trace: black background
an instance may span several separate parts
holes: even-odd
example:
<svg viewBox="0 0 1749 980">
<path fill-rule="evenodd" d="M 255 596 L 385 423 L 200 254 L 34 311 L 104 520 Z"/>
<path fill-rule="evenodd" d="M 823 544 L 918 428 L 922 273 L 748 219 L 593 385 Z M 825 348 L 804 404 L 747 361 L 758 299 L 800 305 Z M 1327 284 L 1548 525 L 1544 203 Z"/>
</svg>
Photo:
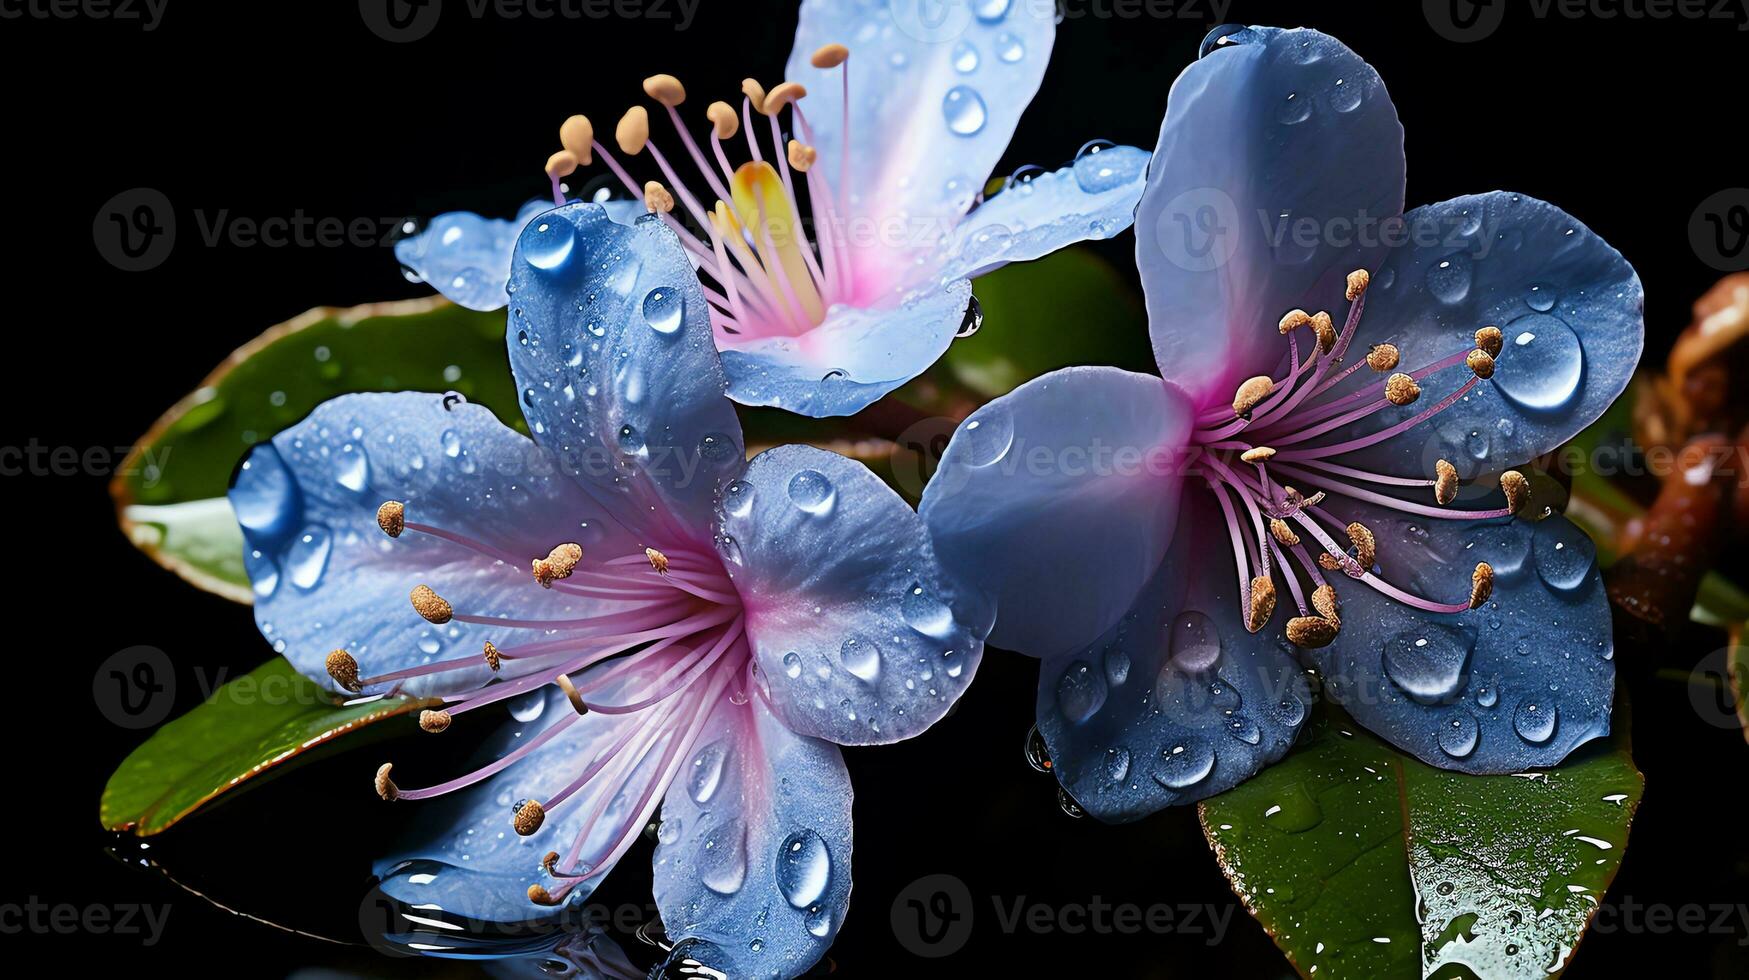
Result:
<svg viewBox="0 0 1749 980">
<path fill-rule="evenodd" d="M 795 27 L 791 3 L 705 0 L 688 31 L 671 19 L 475 20 L 453 10 L 420 42 L 390 45 L 366 29 L 356 3 L 170 3 L 156 31 L 125 22 L 30 17 L 0 20 L 3 115 L 4 437 L 4 445 L 127 446 L 236 345 L 305 309 L 419 295 L 382 247 L 206 247 L 193 213 L 383 219 L 462 208 L 504 213 L 544 189 L 540 168 L 567 113 L 586 111 L 603 126 L 639 95 L 638 80 L 659 70 L 679 74 L 700 101 L 735 92 L 744 74 L 776 81 Z M 1020 751 L 1033 714 L 1034 663 L 997 652 L 951 719 L 907 745 L 846 752 L 856 786 L 856 883 L 851 913 L 831 955 L 843 975 L 1289 976 L 1290 968 L 1232 897 L 1186 807 L 1118 828 L 1059 813 L 1053 780 L 1028 770 Z M 1410 205 L 1503 187 L 1555 201 L 1626 253 L 1647 285 L 1648 361 L 1662 358 L 1695 297 L 1718 276 L 1689 247 L 1689 217 L 1708 194 L 1749 182 L 1742 164 L 1744 21 L 1536 18 L 1516 2 L 1491 38 L 1456 44 L 1432 30 L 1419 2 L 1235 3 L 1223 20 L 1314 26 L 1340 37 L 1380 70 L 1407 127 Z M 404 975 L 453 968 L 383 960 L 367 949 L 300 937 L 229 914 L 110 854 L 139 858 L 138 844 L 99 831 L 96 804 L 107 774 L 144 737 L 106 722 L 89 695 L 97 663 L 137 643 L 163 648 L 177 664 L 179 713 L 199 701 L 197 678 L 249 669 L 269 656 L 245 608 L 192 590 L 136 552 L 116 533 L 102 475 L 0 479 L 6 507 L 7 790 L 0 802 L 0 903 L 171 904 L 164 940 L 146 949 L 135 936 L 38 933 L 4 938 L 80 970 L 192 969 L 281 975 L 312 967 Z M 158 837 L 147 856 L 228 906 L 354 944 L 367 857 L 395 828 L 362 784 L 382 746 L 308 766 Z M 1648 681 L 1637 693 L 1636 753 L 1650 786 L 1610 904 L 1749 901 L 1740 791 L 1749 752 L 1739 735 L 1698 721 L 1682 685 Z M 1078 16 L 1061 26 L 1051 68 L 1000 169 L 1061 162 L 1091 137 L 1152 147 L 1170 83 L 1216 18 L 1205 0 L 1167 17 Z M 1000 934 L 991 897 L 1046 902 L 1210 903 L 1233 912 L 1226 937 Z M 1577 956 L 1573 976 L 1604 976 L 1643 956 L 1673 975 L 1745 975 L 1744 924 L 1728 935 L 1592 934 Z M 895 896 L 916 878 L 940 872 L 966 881 L 978 915 L 970 946 L 951 960 L 920 961 L 899 947 L 887 918 Z M 175 250 L 160 268 L 130 275 L 108 266 L 93 247 L 92 217 L 114 193 L 143 185 L 166 193 L 183 223 Z M 602 900 L 646 902 L 649 866 L 641 849 L 620 863 Z M 1121 269 L 1130 267 L 1128 235 L 1100 247 Z M 1683 674 L 1705 650 L 1662 652 Z M 1076 13 L 1127 9 L 1070 0 Z"/>
</svg>

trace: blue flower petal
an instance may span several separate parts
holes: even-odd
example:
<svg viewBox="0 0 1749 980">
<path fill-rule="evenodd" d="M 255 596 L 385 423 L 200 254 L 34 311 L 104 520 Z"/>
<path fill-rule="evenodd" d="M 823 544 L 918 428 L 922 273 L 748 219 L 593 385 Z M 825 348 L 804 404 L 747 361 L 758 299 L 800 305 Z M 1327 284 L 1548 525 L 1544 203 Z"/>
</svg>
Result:
<svg viewBox="0 0 1749 980">
<path fill-rule="evenodd" d="M 1492 192 L 1419 208 L 1407 215 L 1408 229 L 1430 231 L 1395 249 L 1374 277 L 1354 342 L 1359 353 L 1383 342 L 1400 348 L 1400 370 L 1411 371 L 1473 348 L 1477 328 L 1496 324 L 1505 337 L 1491 380 L 1482 381 L 1464 398 L 1400 437 L 1343 456 L 1345 464 L 1401 476 L 1428 477 L 1437 458 L 1451 460 L 1463 478 L 1525 462 L 1552 450 L 1596 420 L 1622 394 L 1638 362 L 1643 344 L 1643 289 L 1631 265 L 1603 239 L 1553 205 L 1518 194 Z M 1330 446 L 1416 415 L 1472 377 L 1461 362 L 1420 380 L 1423 396 L 1410 406 L 1388 408 L 1313 443 Z M 1380 383 L 1377 375 L 1363 371 L 1359 386 Z"/>
<path fill-rule="evenodd" d="M 1246 632 L 1241 617 L 1237 578 L 1223 517 L 1211 494 L 1197 489 L 1184 500 L 1180 531 L 1166 560 L 1121 620 L 1100 638 L 1078 650 L 1049 658 L 1041 666 L 1036 716 L 1060 782 L 1083 808 L 1104 821 L 1121 822 L 1139 819 L 1163 807 L 1194 802 L 1235 786 L 1285 754 L 1307 717 L 1311 693 L 1293 650 L 1278 634 Z"/>
<path fill-rule="evenodd" d="M 718 484 L 743 466 L 742 436 L 714 345 L 706 300 L 676 234 L 651 216 L 630 227 L 613 222 L 598 204 L 574 204 L 550 211 L 523 231 L 512 263 L 508 336 L 511 366 L 522 395 L 523 410 L 533 434 L 626 523 L 657 541 L 699 541 L 708 536 Z"/>
<path fill-rule="evenodd" d="M 861 464 L 809 446 L 789 445 L 760 454 L 722 496 L 721 536 L 730 574 L 745 603 L 748 635 L 772 709 L 796 732 L 845 744 L 885 743 L 916 735 L 944 715 L 973 679 L 990 615 L 941 570 L 921 520 L 902 499 Z"/>
<path fill-rule="evenodd" d="M 1082 240 L 1110 238 L 1129 227 L 1146 183 L 1149 154 L 1137 147 L 1107 146 L 1083 153 L 1072 165 L 1012 186 L 981 204 L 964 219 L 942 247 L 943 278 L 974 277 L 1011 262 L 1031 260 Z"/>
<path fill-rule="evenodd" d="M 521 800 L 547 801 L 589 768 L 643 720 L 638 715 L 574 714 L 564 695 L 550 687 L 510 702 L 513 718 L 502 725 L 476 762 L 479 767 L 500 759 L 563 723 L 566 727 L 508 767 L 474 785 L 436 799 L 397 801 L 412 829 L 410 842 L 374 865 L 381 893 L 405 905 L 419 907 L 427 917 L 460 917 L 526 941 L 577 915 L 574 908 L 536 906 L 526 894 L 533 883 L 552 889 L 559 884 L 542 869 L 542 856 L 551 850 L 566 856 L 604 794 L 612 794 L 582 851 L 585 856 L 608 851 L 616 840 L 613 833 L 632 813 L 659 770 L 659 760 L 673 732 L 657 738 L 624 782 L 595 778 L 547 815 L 537 832 L 525 838 L 512 831 L 513 807 Z M 419 943 L 453 943 L 456 951 L 505 955 L 521 947 L 489 939 L 492 929 L 484 928 L 457 935 L 422 933 Z M 574 889 L 567 903 L 580 904 L 610 871 Z M 458 726 L 499 714 L 496 708 L 457 718 Z"/>
<path fill-rule="evenodd" d="M 308 418 L 254 449 L 238 472 L 229 497 L 246 539 L 245 561 L 253 583 L 255 617 L 264 637 L 304 675 L 337 692 L 323 665 L 330 650 L 347 649 L 368 677 L 444 659 L 478 657 L 486 640 L 505 647 L 518 640 L 514 630 L 462 624 L 430 625 L 415 612 L 408 597 L 413 586 L 426 583 L 465 612 L 541 618 L 571 618 L 600 614 L 620 607 L 539 588 L 527 563 L 565 540 L 610 553 L 636 553 L 633 541 L 547 452 L 498 421 L 489 410 L 434 394 L 350 394 L 322 404 Z M 391 540 L 377 527 L 376 510 L 387 499 L 406 503 L 406 519 L 466 535 L 514 559 L 506 562 L 413 530 Z M 472 689 L 489 678 L 482 666 L 412 679 L 403 688 L 419 695 Z"/>
<path fill-rule="evenodd" d="M 924 494 L 921 513 L 950 572 L 985 591 L 998 609 L 991 644 L 1044 657 L 1081 647 L 1115 624 L 1159 565 L 1173 537 L 1181 483 L 1179 459 L 1193 421 L 1186 399 L 1156 377 L 1108 368 L 1072 368 L 1047 374 L 980 408 L 957 430 Z"/>
<path fill-rule="evenodd" d="M 654 893 L 669 940 L 676 943 L 670 962 L 688 958 L 735 978 L 787 978 L 801 975 L 823 956 L 843 922 L 851 891 L 852 788 L 838 748 L 827 742 L 798 735 L 769 713 L 758 697 L 744 704 L 721 703 L 708 721 L 695 754 L 665 798 L 654 859 Z"/>
<path fill-rule="evenodd" d="M 1403 133 L 1396 113 L 1376 72 L 1340 42 L 1315 31 L 1252 27 L 1239 32 L 1186 69 L 1174 85 L 1136 221 L 1138 267 L 1144 285 L 1155 352 L 1163 376 L 1182 385 L 1201 409 L 1219 405 L 1245 377 L 1273 373 L 1285 349 L 1275 331 L 1282 314 L 1311 302 L 1333 310 L 1343 300 L 1345 274 L 1357 268 L 1375 268 L 1383 252 L 1381 222 L 1401 215 L 1404 189 Z"/>
<path fill-rule="evenodd" d="M 1342 628 L 1330 647 L 1307 651 L 1325 678 L 1326 692 L 1360 723 L 1431 765 L 1478 774 L 1508 773 L 1557 764 L 1580 744 L 1608 734 L 1615 675 L 1609 605 L 1595 560 L 1595 546 L 1576 526 L 1558 514 L 1534 523 L 1519 520 L 1482 522 L 1432 521 L 1332 497 L 1326 508 L 1341 518 L 1366 523 L 1378 542 L 1378 576 L 1400 588 L 1439 602 L 1461 601 L 1469 595 L 1476 562 L 1488 562 L 1494 570 L 1493 598 L 1477 609 L 1455 614 L 1430 614 L 1387 598 L 1362 583 L 1332 577 L 1341 601 Z"/>
<path fill-rule="evenodd" d="M 927 249 L 965 212 L 1004 152 L 1020 118 L 1044 75 L 1055 36 L 1055 9 L 1049 5 L 1009 1 L 933 4 L 830 0 L 804 0 L 785 78 L 804 84 L 810 93 L 802 104 L 819 156 L 816 166 L 850 204 L 851 217 L 877 218 L 882 224 L 921 230 L 916 246 Z M 848 63 L 850 110 L 846 119 L 842 69 L 815 69 L 808 60 L 815 50 L 827 43 L 844 43 L 852 50 Z M 850 132 L 848 187 L 841 186 L 846 123 Z M 888 267 L 899 272 L 908 259 Z"/>
<path fill-rule="evenodd" d="M 725 343 L 720 356 L 729 381 L 728 395 L 740 404 L 776 407 L 817 418 L 853 414 L 922 373 L 945 352 L 962 324 L 972 295 L 971 282 L 961 279 L 940 288 L 928 287 L 899 303 L 872 308 L 833 307 L 822 324 L 800 337 L 779 336 L 740 343 Z"/>
<path fill-rule="evenodd" d="M 452 301 L 473 310 L 488 311 L 503 308 L 507 301 L 505 287 L 508 280 L 511 257 L 517 236 L 530 219 L 553 206 L 549 200 L 537 199 L 526 202 L 512 220 L 488 218 L 469 212 L 450 212 L 435 217 L 419 233 L 395 242 L 395 255 L 402 265 Z"/>
</svg>

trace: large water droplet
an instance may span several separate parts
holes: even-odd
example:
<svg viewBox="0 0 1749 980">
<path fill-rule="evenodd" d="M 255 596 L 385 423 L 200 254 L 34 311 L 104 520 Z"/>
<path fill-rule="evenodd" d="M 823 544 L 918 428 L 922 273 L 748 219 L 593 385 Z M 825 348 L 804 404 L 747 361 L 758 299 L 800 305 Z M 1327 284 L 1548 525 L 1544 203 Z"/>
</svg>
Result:
<svg viewBox="0 0 1749 980">
<path fill-rule="evenodd" d="M 263 444 L 243 463 L 229 497 L 238 522 L 250 540 L 265 550 L 291 533 L 302 516 L 301 492 L 278 451 L 269 444 Z"/>
<path fill-rule="evenodd" d="M 1473 752 L 1479 741 L 1479 726 L 1477 720 L 1467 712 L 1459 711 L 1442 721 L 1437 732 L 1437 741 L 1441 750 L 1454 758 L 1464 758 Z"/>
<path fill-rule="evenodd" d="M 1114 190 L 1139 179 L 1147 165 L 1149 154 L 1136 148 L 1114 146 L 1102 141 L 1095 141 L 1084 146 L 1073 164 L 1073 172 L 1078 186 L 1087 193 L 1094 194 Z"/>
<path fill-rule="evenodd" d="M 1426 284 L 1429 292 L 1442 302 L 1453 304 L 1463 301 L 1469 293 L 1473 280 L 1471 260 L 1461 251 L 1446 256 L 1432 264 L 1426 275 Z"/>
<path fill-rule="evenodd" d="M 1127 748 L 1119 746 L 1108 749 L 1106 757 L 1106 774 L 1109 780 L 1114 783 L 1121 783 L 1127 779 L 1131 760 L 1131 754 Z"/>
<path fill-rule="evenodd" d="M 1199 46 L 1199 58 L 1205 57 L 1218 50 L 1238 42 L 1235 35 L 1247 30 L 1246 26 L 1242 24 L 1221 24 L 1209 31 Z"/>
<path fill-rule="evenodd" d="M 1530 287 L 1526 297 L 1526 304 L 1535 311 L 1546 313 L 1553 309 L 1558 301 L 1558 293 L 1554 288 L 1546 284 L 1535 284 Z"/>
<path fill-rule="evenodd" d="M 288 580 L 295 586 L 306 591 L 315 588 L 320 582 L 326 568 L 332 547 L 332 538 L 328 529 L 321 525 L 311 525 L 298 535 L 285 555 L 284 566 Z"/>
<path fill-rule="evenodd" d="M 746 875 L 745 828 L 740 819 L 732 818 L 706 838 L 697 859 L 701 883 L 709 890 L 720 895 L 734 895 L 742 886 Z"/>
<path fill-rule="evenodd" d="M 984 407 L 962 426 L 954 441 L 963 447 L 962 451 L 965 464 L 976 468 L 989 466 L 1003 459 L 1010 450 L 1013 440 L 1013 421 L 1005 407 L 998 405 Z"/>
<path fill-rule="evenodd" d="M 567 264 L 575 250 L 576 238 L 575 228 L 567 220 L 555 219 L 537 221 L 523 233 L 521 244 L 522 255 L 534 267 L 548 273 L 558 272 Z"/>
<path fill-rule="evenodd" d="M 1204 673 L 1215 667 L 1221 652 L 1221 641 L 1218 628 L 1212 619 L 1199 611 L 1187 610 L 1178 614 L 1170 623 L 1169 651 L 1171 664 L 1177 668 L 1192 674 Z"/>
<path fill-rule="evenodd" d="M 1565 322 L 1555 316 L 1537 313 L 1528 315 L 1502 327 L 1504 345 L 1496 364 L 1493 382 L 1504 396 L 1521 407 L 1535 411 L 1547 411 L 1563 407 L 1578 394 L 1585 360 L 1579 338 Z"/>
<path fill-rule="evenodd" d="M 848 671 L 862 681 L 872 683 L 879 676 L 881 661 L 881 650 L 875 642 L 859 637 L 852 637 L 845 640 L 840 647 L 840 660 Z"/>
<path fill-rule="evenodd" d="M 952 63 L 955 70 L 963 74 L 969 74 L 976 71 L 980 63 L 980 58 L 977 48 L 969 42 L 963 41 L 956 45 L 952 55 Z"/>
<path fill-rule="evenodd" d="M 1384 641 L 1382 660 L 1385 673 L 1394 683 L 1412 698 L 1423 703 L 1436 703 L 1452 696 L 1462 685 L 1475 642 L 1474 635 L 1462 630 L 1437 624 L 1430 624 L 1422 628 L 1398 633 Z"/>
<path fill-rule="evenodd" d="M 823 473 L 810 469 L 804 469 L 793 475 L 788 485 L 788 494 L 791 501 L 798 509 L 816 516 L 826 516 L 832 512 L 836 496 L 834 485 Z"/>
<path fill-rule="evenodd" d="M 827 846 L 821 837 L 812 830 L 802 830 L 788 836 L 780 846 L 776 868 L 776 880 L 781 892 L 793 907 L 807 909 L 823 897 L 830 877 L 831 861 Z"/>
<path fill-rule="evenodd" d="M 1556 729 L 1558 720 L 1558 709 L 1552 702 L 1526 701 L 1520 704 L 1514 715 L 1514 729 L 1525 741 L 1536 744 L 1545 743 L 1552 737 Z"/>
<path fill-rule="evenodd" d="M 965 85 L 956 85 L 947 92 L 943 100 L 943 113 L 950 131 L 960 136 L 974 136 L 982 130 L 987 118 L 987 110 L 983 99 L 975 89 Z"/>
<path fill-rule="evenodd" d="M 1215 768 L 1216 756 L 1213 748 L 1201 739 L 1191 737 L 1164 748 L 1153 776 L 1161 785 L 1170 789 L 1181 789 L 1194 785 L 1207 777 Z"/>
<path fill-rule="evenodd" d="M 954 619 L 951 610 L 932 595 L 918 582 L 913 582 L 902 595 L 900 601 L 900 612 L 907 624 L 920 633 L 939 638 L 945 638 L 953 633 Z"/>
<path fill-rule="evenodd" d="M 672 335 L 678 332 L 681 326 L 684 312 L 684 297 L 681 291 L 668 287 L 657 287 L 646 294 L 642 307 L 643 316 L 650 327 L 661 335 Z"/>
<path fill-rule="evenodd" d="M 707 803 L 714 795 L 721 783 L 727 749 L 721 742 L 713 742 L 698 751 L 693 759 L 687 783 L 689 795 L 700 804 Z"/>
<path fill-rule="evenodd" d="M 526 724 L 538 720 L 544 712 L 547 697 L 543 691 L 537 690 L 511 699 L 506 707 L 515 721 Z"/>
<path fill-rule="evenodd" d="M 724 490 L 723 503 L 724 512 L 729 516 L 738 518 L 747 516 L 751 512 L 755 491 L 753 485 L 744 480 L 737 480 L 730 483 Z"/>
<path fill-rule="evenodd" d="M 1595 545 L 1588 536 L 1573 523 L 1558 518 L 1537 522 L 1532 540 L 1532 552 L 1538 574 L 1549 587 L 1564 592 L 1576 591 L 1587 583 L 1595 560 Z"/>
<path fill-rule="evenodd" d="M 348 444 L 342 448 L 339 457 L 336 479 L 341 486 L 354 492 L 362 492 L 367 488 L 369 476 L 368 458 L 361 447 Z"/>
<path fill-rule="evenodd" d="M 1351 112 L 1360 107 L 1364 98 L 1363 81 L 1344 77 L 1336 80 L 1329 96 L 1330 106 L 1339 113 Z"/>
<path fill-rule="evenodd" d="M 1057 698 L 1059 708 L 1070 721 L 1077 724 L 1084 723 L 1095 714 L 1104 703 L 1107 695 L 1107 688 L 1103 675 L 1085 661 L 1077 660 L 1068 665 L 1058 681 Z"/>
</svg>

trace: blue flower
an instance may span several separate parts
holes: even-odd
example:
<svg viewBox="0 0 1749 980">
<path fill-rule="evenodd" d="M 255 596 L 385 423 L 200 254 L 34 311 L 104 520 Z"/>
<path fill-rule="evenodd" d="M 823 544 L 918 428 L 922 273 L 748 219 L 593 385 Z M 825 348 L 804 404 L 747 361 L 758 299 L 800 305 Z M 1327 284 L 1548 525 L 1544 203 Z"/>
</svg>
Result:
<svg viewBox="0 0 1749 980">
<path fill-rule="evenodd" d="M 376 783 L 385 799 L 449 798 L 437 819 L 420 818 L 426 841 L 381 867 L 386 892 L 405 903 L 489 922 L 523 922 L 587 895 L 662 809 L 654 888 L 668 934 L 690 956 L 735 976 L 796 976 L 821 956 L 841 924 L 851 887 L 851 789 L 837 744 L 878 744 L 914 736 L 943 715 L 975 675 L 989 616 L 942 574 L 917 514 L 862 465 L 808 446 L 781 446 L 748 461 L 710 332 L 710 308 L 675 235 L 655 216 L 620 225 L 596 204 L 571 204 L 542 213 L 521 232 L 510 268 L 507 346 L 532 441 L 452 394 L 358 394 L 332 400 L 246 458 L 229 497 L 245 533 L 259 630 L 291 663 L 335 692 L 424 695 L 444 702 L 420 717 L 428 732 L 473 721 L 478 710 L 506 703 L 517 720 L 485 767 L 426 789 L 402 789 L 386 765 Z M 460 952 L 426 936 L 426 950 Z"/>
<path fill-rule="evenodd" d="M 1306 664 L 1317 669 L 1325 692 L 1359 721 L 1429 764 L 1482 774 L 1556 764 L 1577 746 L 1608 731 L 1614 680 L 1610 618 L 1591 542 L 1510 468 L 1550 451 L 1596 419 L 1624 389 L 1642 349 L 1642 287 L 1629 263 L 1590 230 L 1552 205 L 1510 192 L 1465 197 L 1403 213 L 1404 163 L 1399 119 L 1376 73 L 1340 42 L 1311 30 L 1218 30 L 1174 86 L 1137 221 L 1137 254 L 1161 377 L 1088 366 L 1049 374 L 978 410 L 956 432 L 921 507 L 942 559 L 997 603 L 991 642 L 1041 657 L 1037 719 L 1063 785 L 1090 813 L 1127 820 L 1228 789 L 1287 752 L 1307 715 Z"/>
<path fill-rule="evenodd" d="M 987 202 L 979 194 L 1043 77 L 1055 36 L 1055 8 L 1034 3 L 946 4 L 932 17 L 923 5 L 875 0 L 805 0 L 784 83 L 768 90 L 750 78 L 737 105 L 716 101 L 704 113 L 712 128 L 707 147 L 691 135 L 679 110 L 688 93 L 673 75 L 647 79 L 644 90 L 671 119 L 681 152 L 665 153 L 650 136 L 649 110 L 636 105 L 616 124 L 613 143 L 627 158 L 647 156 L 655 181 L 640 184 L 584 117 L 574 117 L 560 130 L 565 149 L 548 162 L 556 202 L 565 200 L 560 180 L 599 158 L 638 203 L 614 201 L 616 220 L 629 220 L 648 206 L 676 231 L 705 282 L 710 317 L 734 401 L 822 417 L 855 413 L 922 372 L 943 354 L 963 325 L 975 318 L 970 278 L 1011 262 L 1033 259 L 1083 239 L 1109 237 L 1129 226 L 1144 183 L 1148 154 L 1138 148 L 1089 143 L 1069 167 L 1014 180 Z M 412 274 L 473 309 L 503 306 L 509 242 L 535 209 L 526 207 L 513 223 L 453 213 L 397 244 L 397 255 Z"/>
</svg>

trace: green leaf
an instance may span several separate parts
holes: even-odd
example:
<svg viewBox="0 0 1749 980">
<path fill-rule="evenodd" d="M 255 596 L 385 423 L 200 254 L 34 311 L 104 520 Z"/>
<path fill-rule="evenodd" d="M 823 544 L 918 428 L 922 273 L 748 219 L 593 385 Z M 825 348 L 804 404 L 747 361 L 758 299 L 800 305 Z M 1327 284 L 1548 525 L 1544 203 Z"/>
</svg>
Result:
<svg viewBox="0 0 1749 980">
<path fill-rule="evenodd" d="M 955 380 L 988 400 L 1049 371 L 1073 365 L 1112 365 L 1140 371 L 1154 371 L 1145 312 L 1132 286 L 1090 247 L 1071 247 L 1031 262 L 1012 264 L 975 280 L 975 293 L 984 314 L 984 327 L 972 336 L 955 340 L 942 361 Z"/>
<path fill-rule="evenodd" d="M 1405 978 L 1452 975 L 1456 963 L 1489 978 L 1546 976 L 1564 969 L 1621 861 L 1644 782 L 1630 757 L 1625 712 L 1617 708 L 1614 739 L 1588 746 L 1558 768 L 1516 775 L 1474 776 L 1434 769 L 1376 739 L 1334 705 L 1320 706 L 1292 755 L 1238 787 L 1199 804 L 1203 830 L 1235 891 L 1304 977 Z"/>
<path fill-rule="evenodd" d="M 159 833 L 219 795 L 338 736 L 435 702 L 403 697 L 374 699 L 342 705 L 295 671 L 287 660 L 277 657 L 261 667 L 220 687 L 209 699 L 190 712 L 166 724 L 127 757 L 109 779 L 100 802 L 100 820 L 105 828 L 146 836 Z"/>
<path fill-rule="evenodd" d="M 504 314 L 474 312 L 436 298 L 342 309 L 319 308 L 271 329 L 232 354 L 191 393 L 170 409 L 139 441 L 110 487 L 121 527 L 135 544 L 159 562 L 200 587 L 238 601 L 249 602 L 249 584 L 241 563 L 241 538 L 224 499 L 231 474 L 247 448 L 298 422 L 323 401 L 352 392 L 412 390 L 441 392 L 453 390 L 494 410 L 508 424 L 523 426 L 505 353 Z"/>
</svg>

